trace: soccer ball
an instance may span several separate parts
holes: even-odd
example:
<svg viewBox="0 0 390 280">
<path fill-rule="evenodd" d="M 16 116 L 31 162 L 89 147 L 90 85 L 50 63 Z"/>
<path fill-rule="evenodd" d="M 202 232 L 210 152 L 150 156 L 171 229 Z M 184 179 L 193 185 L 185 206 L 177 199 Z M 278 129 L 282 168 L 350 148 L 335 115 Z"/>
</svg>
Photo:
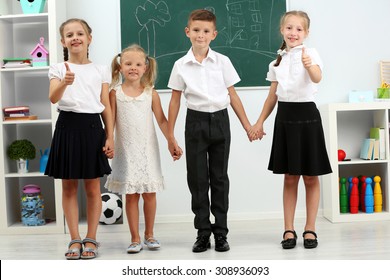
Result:
<svg viewBox="0 0 390 280">
<path fill-rule="evenodd" d="M 111 193 L 103 193 L 102 195 L 101 193 L 102 203 L 102 212 L 100 217 L 99 222 L 107 225 L 116 223 L 121 217 L 122 215 L 122 201 L 118 195 Z"/>
</svg>

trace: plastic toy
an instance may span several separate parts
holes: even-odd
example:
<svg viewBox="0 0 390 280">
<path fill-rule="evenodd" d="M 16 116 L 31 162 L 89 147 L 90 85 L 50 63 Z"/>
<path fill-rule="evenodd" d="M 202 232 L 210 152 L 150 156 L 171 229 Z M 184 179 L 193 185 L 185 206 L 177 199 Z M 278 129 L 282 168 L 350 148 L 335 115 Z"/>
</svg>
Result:
<svg viewBox="0 0 390 280">
<path fill-rule="evenodd" d="M 37 226 L 45 224 L 44 213 L 44 200 L 42 196 L 40 191 L 40 187 L 36 185 L 26 185 L 23 189 L 23 194 L 21 200 L 21 220 L 23 225 L 32 226 Z"/>
<path fill-rule="evenodd" d="M 357 177 L 353 177 L 352 181 L 352 185 L 349 199 L 350 203 L 350 213 L 354 214 L 358 213 L 359 207 L 359 200 L 358 183 L 359 181 Z"/>
<path fill-rule="evenodd" d="M 360 192 L 359 194 L 360 200 L 359 207 L 362 212 L 364 212 L 366 211 L 365 207 L 365 203 L 366 185 L 366 176 L 361 176 L 360 179 L 361 184 L 360 188 Z"/>
<path fill-rule="evenodd" d="M 341 183 L 340 190 L 340 213 L 348 213 L 348 198 L 346 182 L 347 181 L 346 178 L 342 177 L 340 180 L 340 185 Z"/>
<path fill-rule="evenodd" d="M 43 154 L 41 149 L 40 152 L 41 156 L 40 163 L 40 172 L 43 173 L 45 172 L 46 167 L 48 159 L 49 153 L 49 147 L 47 150 L 46 148 Z"/>
<path fill-rule="evenodd" d="M 375 184 L 374 187 L 374 212 L 382 212 L 382 200 L 383 200 L 381 188 L 380 183 L 381 179 L 379 176 L 375 176 L 374 179 Z"/>
<path fill-rule="evenodd" d="M 374 199 L 373 192 L 371 184 L 372 184 L 372 179 L 369 177 L 367 177 L 366 180 L 366 184 L 365 201 L 365 207 L 366 213 L 373 213 L 374 207 Z"/>
<path fill-rule="evenodd" d="M 340 149 L 338 151 L 338 161 L 344 161 L 345 157 L 346 159 L 346 154 L 344 150 Z"/>
</svg>

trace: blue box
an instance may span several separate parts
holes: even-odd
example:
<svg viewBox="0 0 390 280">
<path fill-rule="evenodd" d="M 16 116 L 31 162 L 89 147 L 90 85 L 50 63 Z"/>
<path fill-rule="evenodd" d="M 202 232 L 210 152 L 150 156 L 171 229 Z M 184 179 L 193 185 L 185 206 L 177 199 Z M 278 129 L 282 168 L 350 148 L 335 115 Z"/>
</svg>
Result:
<svg viewBox="0 0 390 280">
<path fill-rule="evenodd" d="M 374 95 L 373 91 L 354 91 L 356 90 L 349 92 L 349 103 L 369 102 L 373 102 L 374 100 Z"/>
<path fill-rule="evenodd" d="M 46 0 L 19 0 L 24 14 L 33 14 L 42 13 L 44 9 L 46 2 Z"/>
</svg>

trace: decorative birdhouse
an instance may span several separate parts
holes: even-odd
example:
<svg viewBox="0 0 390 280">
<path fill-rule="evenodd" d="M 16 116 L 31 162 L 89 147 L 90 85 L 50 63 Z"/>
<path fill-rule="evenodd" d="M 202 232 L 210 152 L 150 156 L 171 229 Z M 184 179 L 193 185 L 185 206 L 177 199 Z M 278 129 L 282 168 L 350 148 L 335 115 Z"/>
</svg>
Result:
<svg viewBox="0 0 390 280">
<path fill-rule="evenodd" d="M 47 0 L 19 0 L 24 14 L 31 14 L 42 13 L 44 9 L 46 1 Z"/>
<path fill-rule="evenodd" d="M 44 46 L 44 38 L 42 37 L 41 36 L 40 41 L 36 46 L 31 52 L 30 54 L 32 57 L 32 63 L 33 67 L 42 66 L 48 66 L 49 64 L 49 54 L 45 47 Z"/>
</svg>

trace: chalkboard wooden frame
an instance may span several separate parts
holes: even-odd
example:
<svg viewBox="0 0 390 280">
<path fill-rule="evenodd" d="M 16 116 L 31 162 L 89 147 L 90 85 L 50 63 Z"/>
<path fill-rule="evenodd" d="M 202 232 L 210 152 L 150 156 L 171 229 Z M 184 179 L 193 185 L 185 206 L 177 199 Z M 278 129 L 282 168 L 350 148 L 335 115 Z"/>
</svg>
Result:
<svg viewBox="0 0 390 280">
<path fill-rule="evenodd" d="M 241 79 L 235 87 L 264 87 L 270 85 L 265 79 L 269 63 L 276 58 L 276 51 L 280 47 L 282 40 L 279 29 L 280 16 L 288 10 L 288 0 L 198 0 L 194 1 L 174 0 L 120 0 L 121 49 L 133 43 L 138 43 L 147 51 L 149 55 L 156 58 L 158 65 L 158 77 L 156 83 L 156 89 L 166 89 L 170 73 L 175 61 L 187 53 L 191 46 L 189 39 L 185 36 L 184 29 L 187 23 L 188 16 L 192 10 L 202 8 L 208 9 L 216 13 L 218 36 L 210 45 L 212 49 L 228 56 L 231 60 Z"/>
</svg>

